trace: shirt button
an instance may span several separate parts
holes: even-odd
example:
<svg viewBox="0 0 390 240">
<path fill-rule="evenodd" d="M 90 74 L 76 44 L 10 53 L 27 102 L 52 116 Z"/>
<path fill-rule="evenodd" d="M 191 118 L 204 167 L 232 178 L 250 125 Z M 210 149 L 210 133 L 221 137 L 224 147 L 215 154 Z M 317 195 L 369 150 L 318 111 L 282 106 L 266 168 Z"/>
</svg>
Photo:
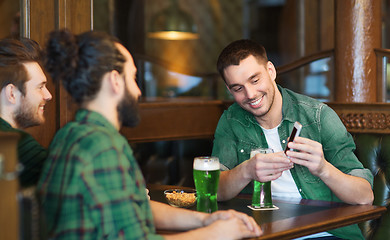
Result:
<svg viewBox="0 0 390 240">
<path fill-rule="evenodd" d="M 286 140 L 282 140 L 283 145 L 285 142 L 286 144 Z"/>
<path fill-rule="evenodd" d="M 241 149 L 240 152 L 243 153 L 244 151 L 244 149 Z"/>
<path fill-rule="evenodd" d="M 300 187 L 299 192 L 302 192 L 302 189 Z"/>
</svg>

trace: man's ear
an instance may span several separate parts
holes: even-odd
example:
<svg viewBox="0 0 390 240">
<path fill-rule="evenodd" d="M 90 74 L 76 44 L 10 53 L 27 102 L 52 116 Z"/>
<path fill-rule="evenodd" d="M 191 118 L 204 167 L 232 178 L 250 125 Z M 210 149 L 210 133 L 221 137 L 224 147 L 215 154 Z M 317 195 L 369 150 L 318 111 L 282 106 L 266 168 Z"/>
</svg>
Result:
<svg viewBox="0 0 390 240">
<path fill-rule="evenodd" d="M 3 88 L 2 92 L 4 92 L 5 96 L 5 100 L 12 104 L 16 104 L 19 100 L 21 96 L 21 92 L 19 90 L 16 86 L 12 84 L 9 84 Z"/>
<path fill-rule="evenodd" d="M 273 81 L 276 79 L 276 70 L 272 62 L 270 61 L 268 61 L 266 65 L 267 69 L 268 72 L 270 76 Z"/>
<path fill-rule="evenodd" d="M 122 77 L 117 70 L 112 70 L 112 71 L 108 73 L 108 82 L 111 89 L 114 93 L 120 93 L 123 89 L 123 81 L 124 81 Z"/>
</svg>

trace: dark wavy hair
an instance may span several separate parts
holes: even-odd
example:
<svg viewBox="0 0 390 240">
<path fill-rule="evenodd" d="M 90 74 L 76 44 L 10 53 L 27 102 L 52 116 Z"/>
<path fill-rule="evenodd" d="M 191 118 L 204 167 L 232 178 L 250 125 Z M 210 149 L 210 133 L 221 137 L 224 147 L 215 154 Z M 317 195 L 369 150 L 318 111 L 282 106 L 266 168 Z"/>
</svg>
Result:
<svg viewBox="0 0 390 240">
<path fill-rule="evenodd" d="M 72 97 L 75 102 L 79 104 L 94 99 L 101 87 L 101 81 L 104 74 L 113 70 L 122 73 L 125 60 L 124 56 L 121 54 L 115 45 L 119 40 L 105 33 L 93 31 L 75 35 L 68 30 L 64 29 L 51 32 L 46 45 L 45 58 L 45 66 L 46 70 L 51 76 L 54 82 L 61 82 L 67 91 Z"/>
<path fill-rule="evenodd" d="M 40 65 L 42 58 L 42 50 L 37 42 L 33 40 L 26 38 L 15 39 L 13 38 L 6 38 L 1 40 L 0 41 L 0 90 L 9 84 L 15 85 L 24 96 L 26 93 L 25 84 L 29 78 L 27 71 L 23 64 L 30 62 L 36 62 Z"/>
<path fill-rule="evenodd" d="M 224 74 L 224 70 L 228 67 L 232 65 L 239 65 L 240 61 L 244 60 L 251 55 L 255 57 L 259 63 L 267 63 L 268 59 L 265 48 L 260 44 L 252 40 L 246 39 L 240 39 L 242 40 L 237 40 L 231 43 L 223 49 L 218 58 L 217 63 L 217 69 L 224 81 L 226 81 Z"/>
</svg>

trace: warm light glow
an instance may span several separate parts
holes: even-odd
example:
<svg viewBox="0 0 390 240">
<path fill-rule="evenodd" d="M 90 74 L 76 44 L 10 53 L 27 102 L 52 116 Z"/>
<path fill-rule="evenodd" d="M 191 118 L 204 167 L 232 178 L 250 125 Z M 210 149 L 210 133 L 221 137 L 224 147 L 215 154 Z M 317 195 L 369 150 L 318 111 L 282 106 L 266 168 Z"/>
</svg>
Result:
<svg viewBox="0 0 390 240">
<path fill-rule="evenodd" d="M 175 31 L 161 31 L 157 32 L 151 32 L 147 33 L 147 35 L 150 39 L 151 38 L 166 40 L 192 40 L 200 38 L 198 37 L 200 36 L 196 33 L 185 32 Z"/>
</svg>

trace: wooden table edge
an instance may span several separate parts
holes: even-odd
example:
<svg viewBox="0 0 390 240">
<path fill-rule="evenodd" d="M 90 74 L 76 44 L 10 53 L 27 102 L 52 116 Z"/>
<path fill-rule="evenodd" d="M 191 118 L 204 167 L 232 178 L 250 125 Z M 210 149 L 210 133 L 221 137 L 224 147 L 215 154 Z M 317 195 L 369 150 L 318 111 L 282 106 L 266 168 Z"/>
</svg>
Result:
<svg viewBox="0 0 390 240">
<path fill-rule="evenodd" d="M 272 239 L 276 239 L 281 240 L 295 238 L 305 236 L 312 234 L 330 230 L 370 220 L 378 218 L 388 209 L 383 206 L 371 206 L 375 208 L 366 213 L 351 215 L 352 216 L 343 217 L 338 219 L 334 219 L 321 223 L 314 224 L 302 226 L 302 227 L 275 233 L 265 236 L 261 236 L 257 238 L 252 238 L 262 240 Z M 285 219 L 273 222 L 273 224 L 277 224 L 278 222 L 282 223 L 284 221 L 291 221 L 291 217 L 287 219 Z M 263 227 L 271 223 L 262 224 Z M 315 214 L 308 214 L 310 215 L 316 215 Z"/>
</svg>

